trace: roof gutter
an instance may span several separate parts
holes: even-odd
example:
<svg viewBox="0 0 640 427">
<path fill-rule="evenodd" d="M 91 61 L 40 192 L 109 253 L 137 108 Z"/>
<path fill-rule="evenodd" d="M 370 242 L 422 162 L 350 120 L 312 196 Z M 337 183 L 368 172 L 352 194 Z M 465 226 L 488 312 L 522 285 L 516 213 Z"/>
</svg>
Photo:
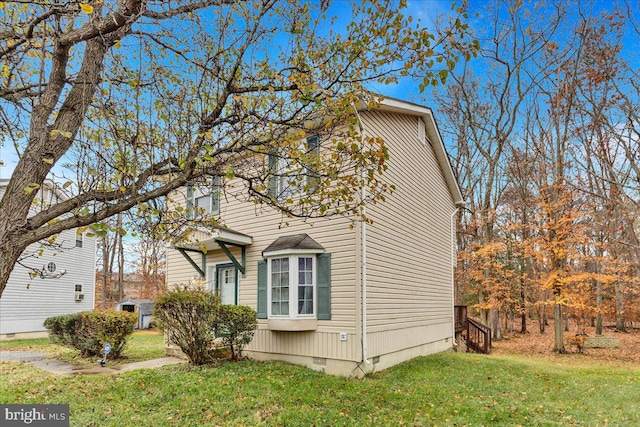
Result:
<svg viewBox="0 0 640 427">
<path fill-rule="evenodd" d="M 372 371 L 373 366 L 367 359 L 367 244 L 367 225 L 365 220 L 361 220 L 361 295 L 362 301 L 361 314 L 362 312 L 361 327 L 362 341 L 361 368 L 365 374 Z M 361 135 L 361 140 L 363 145 L 366 138 L 366 130 L 363 122 L 358 112 L 358 108 L 354 104 L 354 110 L 357 117 Z M 361 191 L 361 195 L 363 202 L 366 197 L 366 186 L 362 184 Z M 363 215 L 366 215 L 366 203 L 362 209 Z M 361 170 L 362 179 L 364 179 L 364 170 Z"/>
</svg>

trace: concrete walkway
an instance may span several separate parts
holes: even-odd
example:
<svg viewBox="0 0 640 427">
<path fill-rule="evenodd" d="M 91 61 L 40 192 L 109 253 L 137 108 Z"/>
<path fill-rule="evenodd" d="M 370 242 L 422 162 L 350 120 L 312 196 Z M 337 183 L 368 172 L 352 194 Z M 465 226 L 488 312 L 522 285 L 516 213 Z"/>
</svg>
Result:
<svg viewBox="0 0 640 427">
<path fill-rule="evenodd" d="M 0 362 L 11 361 L 24 361 L 26 362 L 39 360 L 47 358 L 50 355 L 43 353 L 32 352 L 26 351 L 5 351 L 0 350 Z"/>
<path fill-rule="evenodd" d="M 111 364 L 107 360 L 107 364 L 104 368 L 97 364 L 93 366 L 75 364 L 55 359 L 47 359 L 48 354 L 23 351 L 0 351 L 0 362 L 9 361 L 15 361 L 28 362 L 33 366 L 53 374 L 66 376 L 75 375 L 108 374 L 112 374 L 122 372 L 127 372 L 139 369 L 152 369 L 174 364 L 187 363 L 183 359 L 168 357 L 120 365 Z"/>
</svg>

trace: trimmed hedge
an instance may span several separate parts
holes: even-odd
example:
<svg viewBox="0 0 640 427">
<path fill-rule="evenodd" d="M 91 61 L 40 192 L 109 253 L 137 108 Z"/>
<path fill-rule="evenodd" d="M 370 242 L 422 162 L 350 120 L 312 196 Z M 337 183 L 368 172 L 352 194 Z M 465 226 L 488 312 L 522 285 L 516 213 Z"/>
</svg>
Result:
<svg viewBox="0 0 640 427">
<path fill-rule="evenodd" d="M 108 341 L 111 345 L 111 350 L 108 357 L 114 359 L 120 357 L 125 347 L 128 337 L 132 335 L 137 317 L 134 313 L 124 311 L 108 310 L 102 311 L 92 311 L 80 313 L 78 325 L 76 331 L 79 348 L 84 355 L 90 356 L 103 355 L 104 345 Z"/>
<path fill-rule="evenodd" d="M 79 313 L 62 315 L 46 318 L 43 325 L 48 329 L 51 340 L 56 343 L 66 346 L 75 347 L 76 343 L 76 336 L 75 329 L 79 317 Z"/>
<path fill-rule="evenodd" d="M 112 346 L 108 358 L 120 358 L 125 347 L 127 339 L 133 332 L 133 327 L 137 319 L 136 314 L 123 311 L 109 310 L 100 311 L 88 311 L 75 314 L 51 317 L 45 320 L 44 325 L 48 330 L 53 341 L 79 350 L 83 356 L 97 356 L 103 354 L 105 342 L 109 342 Z"/>
<path fill-rule="evenodd" d="M 219 298 L 208 291 L 200 289 L 178 289 L 166 293 L 158 298 L 155 303 L 154 316 L 160 329 L 164 331 L 168 341 L 178 346 L 187 357 L 192 365 L 201 365 L 212 361 L 212 345 L 215 338 L 216 317 L 219 305 Z"/>
<path fill-rule="evenodd" d="M 217 328 L 217 336 L 222 337 L 224 344 L 230 349 L 232 360 L 239 360 L 243 348 L 252 341 L 257 325 L 257 312 L 248 306 L 223 305 L 218 309 Z"/>
</svg>

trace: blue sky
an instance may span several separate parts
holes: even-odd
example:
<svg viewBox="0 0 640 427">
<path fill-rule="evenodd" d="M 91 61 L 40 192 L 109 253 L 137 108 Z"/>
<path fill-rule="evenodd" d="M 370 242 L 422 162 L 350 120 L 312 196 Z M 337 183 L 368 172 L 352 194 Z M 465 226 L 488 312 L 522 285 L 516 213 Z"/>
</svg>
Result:
<svg viewBox="0 0 640 427">
<path fill-rule="evenodd" d="M 394 85 L 378 86 L 372 85 L 370 89 L 388 96 L 426 105 L 432 107 L 437 106 L 434 97 L 438 94 L 428 87 L 422 94 L 418 89 L 419 82 L 411 79 L 405 79 Z M 406 14 L 412 16 L 416 22 L 418 20 L 428 27 L 432 27 L 432 21 L 441 15 L 451 13 L 452 2 L 446 0 L 408 0 Z M 482 38 L 482 31 L 489 23 L 486 17 L 488 1 L 478 0 L 480 1 L 470 1 L 469 6 L 470 23 L 472 27 L 478 34 L 479 38 Z M 13 144 L 5 142 L 0 148 L 0 178 L 8 178 L 12 173 L 18 160 Z M 339 16 L 336 26 L 345 25 L 350 18 L 350 6 L 345 0 L 337 0 L 332 3 L 329 13 L 334 13 Z M 593 0 L 582 2 L 581 8 L 586 11 L 590 10 L 596 14 L 602 10 L 609 10 L 613 7 L 611 1 L 598 1 Z M 637 58 L 631 58 L 640 51 L 640 37 L 636 36 L 625 39 L 625 55 L 636 63 Z M 482 70 L 483 65 L 481 60 L 475 60 L 471 66 L 478 70 Z M 60 175 L 64 172 L 59 162 L 54 168 L 55 175 Z M 638 7 L 637 3 L 630 3 L 637 11 Z"/>
<path fill-rule="evenodd" d="M 445 13 L 451 10 L 451 4 L 449 1 L 437 0 L 410 0 L 405 13 L 412 16 L 415 22 L 429 23 L 441 13 Z M 388 96 L 419 102 L 420 98 L 418 91 L 418 83 L 408 80 L 398 85 L 388 86 L 370 87 L 370 89 Z M 8 141 L 4 141 L 0 147 L 0 178 L 6 178 L 10 177 L 18 161 L 18 156 L 12 143 Z M 342 0 L 333 1 L 328 11 L 329 16 L 336 15 L 338 18 L 333 28 L 335 30 L 345 26 L 350 21 L 351 11 L 351 6 L 349 2 Z M 65 175 L 65 171 L 61 164 L 71 161 L 69 158 L 60 160 L 53 168 L 53 173 L 57 176 Z"/>
</svg>

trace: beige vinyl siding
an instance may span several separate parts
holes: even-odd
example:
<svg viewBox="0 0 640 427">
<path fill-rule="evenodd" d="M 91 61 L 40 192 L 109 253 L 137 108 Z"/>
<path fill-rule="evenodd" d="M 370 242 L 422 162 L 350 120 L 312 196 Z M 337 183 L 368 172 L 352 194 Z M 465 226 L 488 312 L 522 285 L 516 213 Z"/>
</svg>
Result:
<svg viewBox="0 0 640 427">
<path fill-rule="evenodd" d="M 183 256 L 181 253 L 174 249 L 168 248 L 166 252 L 167 268 L 166 277 L 166 281 L 168 289 L 173 288 L 178 285 L 187 285 L 193 282 L 194 279 L 199 281 L 199 274 Z M 200 267 L 202 263 L 201 254 L 188 251 L 186 255 L 191 257 L 192 260 Z"/>
<path fill-rule="evenodd" d="M 371 357 L 451 337 L 452 319 L 451 215 L 455 208 L 449 191 L 430 144 L 423 144 L 418 140 L 417 117 L 377 111 L 361 113 L 362 119 L 368 136 L 381 136 L 388 146 L 390 158 L 384 180 L 396 186 L 396 191 L 383 203 L 368 207 L 367 215 L 374 221 L 367 229 L 367 308 L 368 354 Z"/>
<path fill-rule="evenodd" d="M 176 250 L 171 248 L 167 248 L 166 255 L 167 268 L 166 277 L 167 288 L 170 289 L 178 285 L 187 285 L 193 282 L 194 279 L 199 281 L 199 274 L 188 262 L 181 253 Z M 186 186 L 171 193 L 168 198 L 168 206 L 186 206 Z M 185 253 L 200 267 L 202 263 L 201 254 L 188 251 Z M 195 238 L 202 237 L 200 233 L 195 233 Z"/>
<path fill-rule="evenodd" d="M 262 251 L 278 237 L 302 233 L 306 233 L 325 248 L 325 253 L 331 253 L 331 320 L 318 320 L 318 330 L 310 332 L 269 331 L 266 320 L 259 320 L 259 328 L 248 350 L 260 352 L 340 359 L 357 361 L 360 357 L 360 342 L 356 327 L 360 314 L 358 301 L 359 293 L 359 276 L 356 271 L 359 266 L 359 252 L 357 248 L 357 227 L 351 229 L 349 219 L 339 218 L 307 220 L 286 218 L 272 208 L 255 205 L 244 200 L 246 192 L 239 180 L 226 183 L 221 199 L 220 223 L 232 230 L 251 236 L 253 241 L 246 249 L 246 273 L 244 277 L 239 273 L 239 304 L 247 305 L 255 309 L 257 304 L 257 264 L 262 258 Z M 169 250 L 167 256 L 167 269 L 168 285 L 187 281 L 197 273 L 176 250 Z M 207 252 L 207 265 L 225 264 L 230 262 L 220 249 Z M 228 245 L 237 259 L 241 260 L 241 248 Z M 346 332 L 349 336 L 346 342 L 339 340 L 339 332 Z M 174 201 L 184 203 L 184 194 L 173 196 Z"/>
</svg>

